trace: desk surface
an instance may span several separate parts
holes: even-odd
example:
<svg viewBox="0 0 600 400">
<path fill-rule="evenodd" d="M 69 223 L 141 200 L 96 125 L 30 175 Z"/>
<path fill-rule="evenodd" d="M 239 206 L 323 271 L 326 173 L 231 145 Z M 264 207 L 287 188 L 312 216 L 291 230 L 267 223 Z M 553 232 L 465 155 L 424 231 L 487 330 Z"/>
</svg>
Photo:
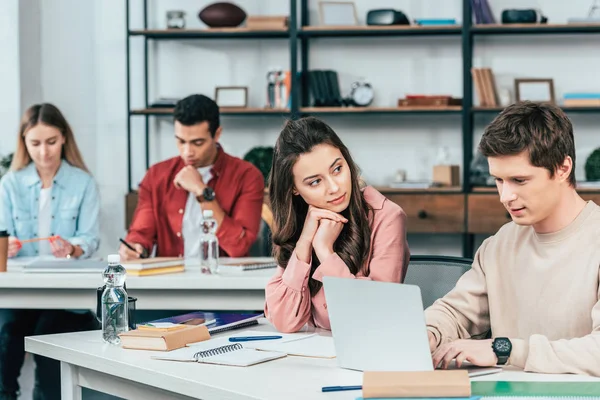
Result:
<svg viewBox="0 0 600 400">
<path fill-rule="evenodd" d="M 140 277 L 136 276 L 128 276 L 126 282 L 128 289 L 176 289 L 180 290 L 193 289 L 264 290 L 269 279 L 274 273 L 273 269 L 249 271 L 234 275 L 209 275 L 201 273 L 200 268 L 188 267 L 184 272 L 178 273 Z M 0 273 L 0 288 L 37 289 L 95 289 L 103 284 L 102 274 L 92 273 L 27 273 L 17 270 Z"/>
<path fill-rule="evenodd" d="M 239 400 L 258 399 L 312 399 L 351 400 L 361 395 L 360 391 L 348 392 L 324 393 L 320 391 L 323 386 L 346 385 L 360 385 L 362 381 L 362 373 L 338 368 L 336 359 L 321 359 L 289 356 L 281 359 L 249 367 L 232 367 L 206 364 L 153 360 L 149 357 L 156 352 L 133 350 L 127 350 L 103 343 L 99 331 L 39 336 L 26 338 L 26 351 L 57 359 L 64 362 L 110 375 L 115 374 L 125 379 L 194 398 Z M 600 379 L 584 376 L 531 374 L 507 368 L 503 373 L 479 377 L 473 380 L 489 380 L 570 381 L 600 381 Z M 264 319 L 258 329 L 269 331 L 274 330 Z M 323 335 L 331 335 L 328 331 L 316 330 Z"/>
<path fill-rule="evenodd" d="M 198 266 L 186 266 L 186 271 L 179 273 L 141 277 L 129 276 L 126 281 L 128 293 L 138 298 L 137 309 L 156 310 L 197 310 L 201 309 L 222 310 L 261 310 L 264 306 L 266 286 L 275 269 L 249 271 L 232 274 L 219 274 L 215 275 L 203 274 Z M 101 274 L 85 272 L 75 273 L 51 273 L 23 272 L 16 267 L 4 273 L 0 273 L 0 308 L 51 309 L 96 308 L 96 289 L 104 284 Z"/>
</svg>

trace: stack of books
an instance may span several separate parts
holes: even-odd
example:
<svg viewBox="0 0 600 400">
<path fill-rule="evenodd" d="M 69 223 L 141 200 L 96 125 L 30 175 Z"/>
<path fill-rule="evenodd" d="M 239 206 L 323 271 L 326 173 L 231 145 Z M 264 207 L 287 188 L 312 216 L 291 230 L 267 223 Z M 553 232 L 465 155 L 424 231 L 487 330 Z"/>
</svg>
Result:
<svg viewBox="0 0 600 400">
<path fill-rule="evenodd" d="M 183 258 L 173 257 L 156 257 L 152 258 L 140 259 L 120 262 L 121 264 L 126 270 L 128 275 L 137 276 L 145 276 L 183 272 L 185 269 L 185 263 Z"/>
<path fill-rule="evenodd" d="M 567 107 L 600 107 L 600 92 L 574 92 L 572 93 L 565 93 L 563 97 L 563 105 Z"/>
<path fill-rule="evenodd" d="M 472 68 L 471 71 L 477 97 L 478 98 L 480 107 L 496 107 L 500 106 L 498 95 L 496 88 L 495 79 L 493 72 L 491 68 Z"/>
<path fill-rule="evenodd" d="M 471 0 L 472 13 L 476 24 L 495 24 L 496 20 L 492 12 L 489 4 L 487 0 Z"/>
</svg>

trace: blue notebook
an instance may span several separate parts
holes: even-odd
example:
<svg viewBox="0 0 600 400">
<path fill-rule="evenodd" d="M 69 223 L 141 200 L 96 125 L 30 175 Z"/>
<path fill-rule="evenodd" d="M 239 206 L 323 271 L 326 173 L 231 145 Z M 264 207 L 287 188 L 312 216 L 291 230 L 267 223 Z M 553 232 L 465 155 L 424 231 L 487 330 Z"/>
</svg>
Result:
<svg viewBox="0 0 600 400">
<path fill-rule="evenodd" d="M 264 317 L 264 313 L 244 313 L 222 312 L 207 312 L 197 311 L 176 316 L 150 321 L 145 324 L 155 324 L 166 323 L 190 325 L 206 325 L 210 333 L 213 334 L 225 331 L 257 325 L 260 318 Z"/>
</svg>

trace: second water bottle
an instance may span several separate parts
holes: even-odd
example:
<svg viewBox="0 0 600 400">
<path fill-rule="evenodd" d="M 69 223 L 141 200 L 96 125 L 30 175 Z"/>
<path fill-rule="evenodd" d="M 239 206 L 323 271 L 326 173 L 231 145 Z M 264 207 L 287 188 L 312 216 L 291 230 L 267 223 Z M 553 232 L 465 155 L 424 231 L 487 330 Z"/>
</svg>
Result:
<svg viewBox="0 0 600 400">
<path fill-rule="evenodd" d="M 217 236 L 216 238 L 217 223 L 213 216 L 212 210 L 203 210 L 203 220 L 201 228 L 200 247 L 200 253 L 199 251 L 201 269 L 203 273 L 210 273 L 215 274 L 218 272 L 219 252 L 219 246 Z"/>
</svg>

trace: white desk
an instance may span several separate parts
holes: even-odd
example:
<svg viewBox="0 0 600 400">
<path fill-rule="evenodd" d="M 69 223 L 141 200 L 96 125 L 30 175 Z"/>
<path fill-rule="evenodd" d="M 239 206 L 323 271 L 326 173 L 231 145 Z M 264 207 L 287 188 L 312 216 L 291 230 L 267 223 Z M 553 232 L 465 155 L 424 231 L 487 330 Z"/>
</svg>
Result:
<svg viewBox="0 0 600 400">
<path fill-rule="evenodd" d="M 126 283 L 129 294 L 138 298 L 136 309 L 147 310 L 263 310 L 265 301 L 265 287 L 269 279 L 274 274 L 274 269 L 244 272 L 236 275 L 206 275 L 201 273 L 199 268 L 189 267 L 181 273 L 142 277 L 128 276 Z M 15 269 L 0 275 L 0 308 L 55 309 L 96 309 L 96 289 L 103 285 L 102 275 L 94 273 L 25 273 Z"/>
<path fill-rule="evenodd" d="M 291 356 L 249 367 L 230 367 L 216 365 L 155 360 L 149 359 L 154 352 L 124 349 L 103 343 L 99 331 L 43 336 L 26 338 L 26 351 L 61 360 L 63 400 L 81 399 L 81 386 L 128 399 L 181 399 L 200 398 L 204 400 L 250 400 L 263 399 L 267 400 L 296 399 L 350 400 L 362 395 L 361 391 L 322 393 L 320 387 L 339 385 L 362 385 L 362 373 L 338 368 L 335 359 L 322 359 Z M 600 380 L 588 376 L 530 374 L 508 369 L 502 373 L 474 378 L 480 380 L 581 381 Z M 272 327 L 263 320 L 259 330 L 272 331 Z M 331 335 L 326 331 L 318 331 L 324 335 Z"/>
</svg>

